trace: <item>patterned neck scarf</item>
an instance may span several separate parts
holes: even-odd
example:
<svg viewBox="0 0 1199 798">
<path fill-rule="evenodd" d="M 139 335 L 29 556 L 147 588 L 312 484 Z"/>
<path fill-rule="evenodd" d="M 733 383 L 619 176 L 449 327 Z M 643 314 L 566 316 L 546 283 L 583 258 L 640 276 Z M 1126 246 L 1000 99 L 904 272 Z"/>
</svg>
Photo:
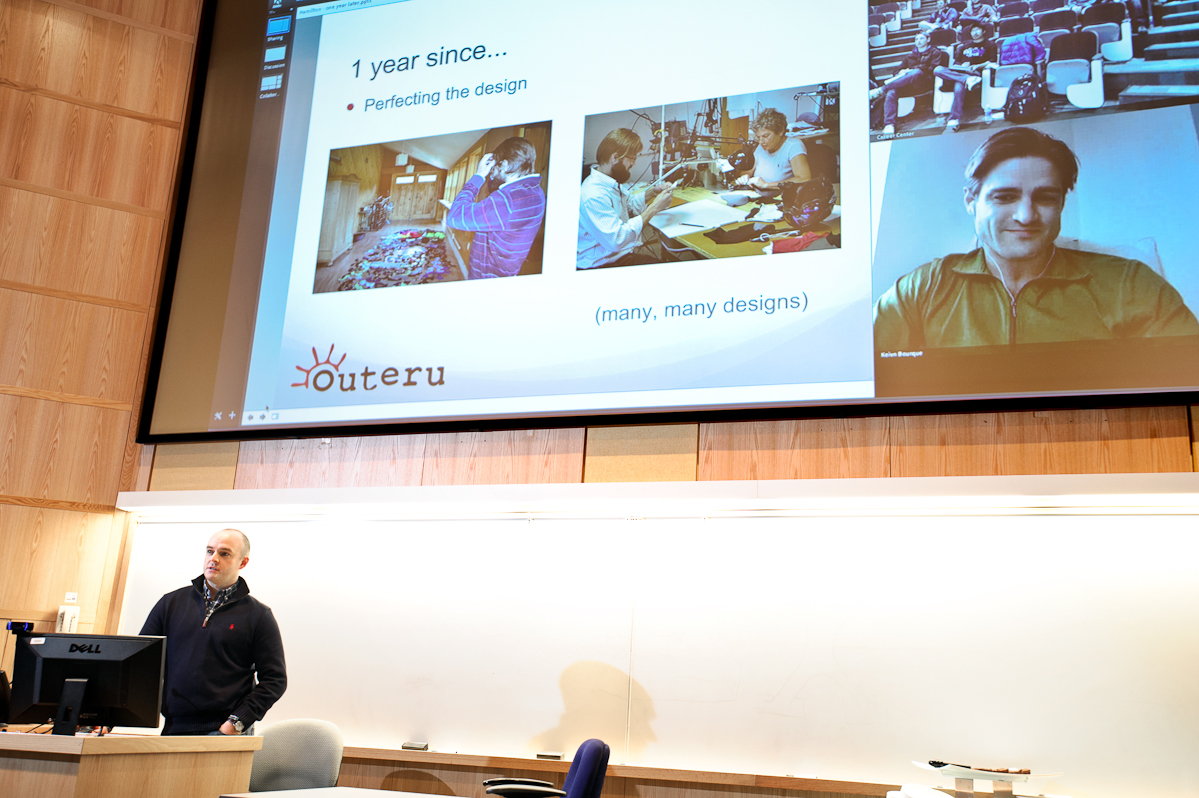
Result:
<svg viewBox="0 0 1199 798">
<path fill-rule="evenodd" d="M 216 610 L 230 600 L 236 587 L 236 583 L 224 589 L 217 591 L 214 596 L 211 589 L 206 580 L 204 583 L 204 593 L 206 609 L 206 616 L 201 626 L 206 628 L 211 617 Z"/>
</svg>

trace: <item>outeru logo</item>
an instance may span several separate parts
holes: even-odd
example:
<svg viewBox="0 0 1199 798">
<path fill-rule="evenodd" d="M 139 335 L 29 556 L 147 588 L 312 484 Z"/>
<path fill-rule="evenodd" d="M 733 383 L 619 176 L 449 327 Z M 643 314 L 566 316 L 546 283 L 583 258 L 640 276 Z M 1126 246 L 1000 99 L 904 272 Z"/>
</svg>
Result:
<svg viewBox="0 0 1199 798">
<path fill-rule="evenodd" d="M 359 371 L 342 370 L 348 354 L 344 353 L 334 361 L 336 344 L 332 344 L 323 359 L 314 346 L 312 350 L 313 364 L 306 366 L 297 365 L 296 369 L 305 375 L 301 382 L 291 383 L 291 387 L 309 389 L 324 392 L 334 389 L 343 392 L 352 392 L 360 389 L 370 391 L 377 389 L 381 385 L 406 387 L 419 385 L 419 378 L 423 373 L 428 385 L 435 387 L 445 384 L 444 367 L 409 367 L 399 368 L 391 366 L 376 370 L 368 366 Z"/>
</svg>

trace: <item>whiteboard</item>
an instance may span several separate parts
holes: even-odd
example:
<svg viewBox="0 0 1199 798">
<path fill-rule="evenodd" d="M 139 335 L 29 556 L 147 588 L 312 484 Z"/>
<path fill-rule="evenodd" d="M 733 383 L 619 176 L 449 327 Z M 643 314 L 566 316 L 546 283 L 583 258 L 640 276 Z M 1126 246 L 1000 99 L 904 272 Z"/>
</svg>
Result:
<svg viewBox="0 0 1199 798">
<path fill-rule="evenodd" d="M 265 720 L 320 716 L 340 725 L 348 745 L 397 749 L 406 740 L 428 741 L 433 751 L 528 757 L 540 750 L 573 751 L 581 740 L 596 735 L 612 745 L 612 763 L 893 783 L 936 783 L 909 762 L 930 759 L 1064 774 L 1016 786 L 1029 794 L 1179 798 L 1199 794 L 1199 540 L 1193 516 L 900 516 L 390 521 L 326 518 L 240 523 L 254 545 L 244 576 L 255 595 L 272 607 L 284 633 L 290 689 Z M 136 528 L 121 629 L 134 634 L 157 597 L 198 575 L 204 542 L 219 524 L 143 522 Z"/>
</svg>

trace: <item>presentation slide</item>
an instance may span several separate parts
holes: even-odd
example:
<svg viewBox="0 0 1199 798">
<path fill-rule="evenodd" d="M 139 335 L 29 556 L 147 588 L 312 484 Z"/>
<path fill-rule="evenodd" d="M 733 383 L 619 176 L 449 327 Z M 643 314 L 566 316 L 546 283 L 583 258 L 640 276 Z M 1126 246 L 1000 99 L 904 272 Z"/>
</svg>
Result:
<svg viewBox="0 0 1199 798">
<path fill-rule="evenodd" d="M 288 95 L 311 93 L 304 149 L 280 153 L 279 169 L 301 170 L 292 249 L 260 288 L 287 300 L 260 308 L 246 387 L 245 423 L 308 423 L 582 411 L 838 399 L 873 395 L 865 163 L 838 179 L 839 129 L 821 126 L 828 102 L 837 100 L 836 41 L 812 39 L 799 59 L 787 48 L 768 48 L 748 59 L 680 33 L 694 25 L 716 31 L 729 8 L 720 2 L 690 4 L 685 25 L 670 4 L 615 3 L 591 20 L 570 3 L 458 3 L 450 26 L 442 4 L 412 0 L 335 13 L 337 4 L 298 9 L 297 36 L 319 25 L 311 83 L 290 82 Z M 806 142 L 830 153 L 834 180 L 855 186 L 857 234 L 842 247 L 832 179 L 823 218 L 803 220 L 808 247 L 785 247 L 805 239 L 783 208 L 781 186 L 795 177 L 793 162 L 810 171 Z M 777 122 L 778 157 L 757 158 L 750 169 L 734 170 L 728 158 L 755 154 L 752 122 Z M 830 31 L 855 16 L 847 9 L 824 14 Z M 766 18 L 792 16 L 791 3 L 767 3 Z"/>
<path fill-rule="evenodd" d="M 1199 277 L 1187 222 L 1196 217 L 1199 144 L 1194 96 L 1170 89 L 1172 62 L 1153 67 L 1161 86 L 1130 84 L 1143 70 L 1131 38 L 1149 23 L 1139 2 L 1066 3 L 1057 10 L 979 2 L 824 3 L 813 0 L 765 0 L 747 14 L 715 0 L 565 4 L 541 0 L 436 2 L 432 0 L 273 1 L 219 5 L 190 202 L 167 331 L 156 366 L 149 435 L 278 428 L 598 415 L 631 412 L 876 403 L 915 400 L 1187 390 L 1199 386 Z"/>
</svg>

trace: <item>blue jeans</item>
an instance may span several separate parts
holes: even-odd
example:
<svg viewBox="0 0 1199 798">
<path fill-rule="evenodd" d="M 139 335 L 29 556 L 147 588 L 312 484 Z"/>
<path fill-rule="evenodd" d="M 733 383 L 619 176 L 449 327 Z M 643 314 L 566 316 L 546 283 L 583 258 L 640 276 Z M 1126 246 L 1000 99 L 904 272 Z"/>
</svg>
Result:
<svg viewBox="0 0 1199 798">
<path fill-rule="evenodd" d="M 884 125 L 894 125 L 898 117 L 898 97 L 903 96 L 912 96 L 927 92 L 931 87 L 931 79 L 921 71 L 917 70 L 888 81 L 884 86 Z"/>
<path fill-rule="evenodd" d="M 935 76 L 954 83 L 954 97 L 949 119 L 955 121 L 959 121 L 963 113 L 968 80 L 975 76 L 970 73 L 959 71 L 944 67 L 939 67 L 934 72 Z"/>
</svg>

